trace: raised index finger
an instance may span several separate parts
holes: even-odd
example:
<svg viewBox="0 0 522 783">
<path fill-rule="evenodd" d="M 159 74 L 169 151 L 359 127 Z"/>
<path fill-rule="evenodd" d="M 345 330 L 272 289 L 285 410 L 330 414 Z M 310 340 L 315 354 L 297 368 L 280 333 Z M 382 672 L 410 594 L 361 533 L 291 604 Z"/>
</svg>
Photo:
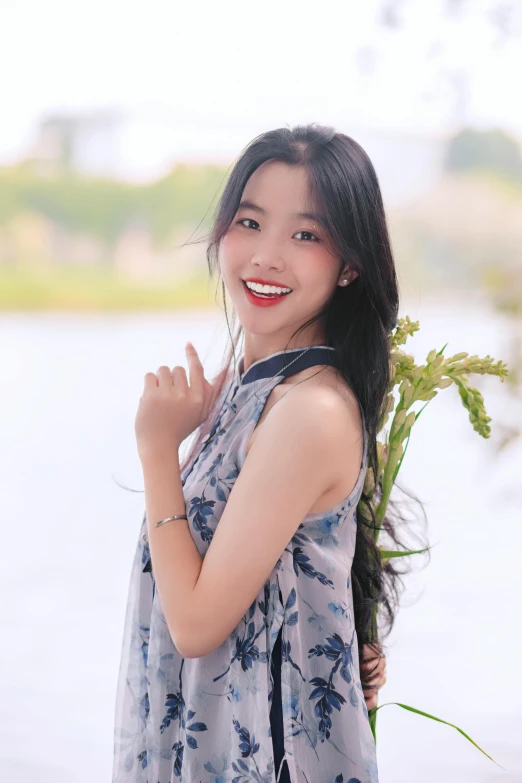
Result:
<svg viewBox="0 0 522 783">
<path fill-rule="evenodd" d="M 196 350 L 191 342 L 187 342 L 185 348 L 189 366 L 189 379 L 191 389 L 203 398 L 204 396 L 204 369 Z"/>
</svg>

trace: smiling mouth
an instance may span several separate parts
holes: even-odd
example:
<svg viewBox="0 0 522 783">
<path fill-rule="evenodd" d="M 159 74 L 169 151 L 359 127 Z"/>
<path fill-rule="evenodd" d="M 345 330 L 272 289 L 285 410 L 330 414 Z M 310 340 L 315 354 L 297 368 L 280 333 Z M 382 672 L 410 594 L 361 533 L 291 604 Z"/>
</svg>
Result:
<svg viewBox="0 0 522 783">
<path fill-rule="evenodd" d="M 263 294 L 253 290 L 247 286 L 245 280 L 242 280 L 244 286 L 247 291 L 251 294 L 262 299 L 272 299 L 281 298 L 290 294 L 292 291 L 286 293 L 278 294 Z"/>
</svg>

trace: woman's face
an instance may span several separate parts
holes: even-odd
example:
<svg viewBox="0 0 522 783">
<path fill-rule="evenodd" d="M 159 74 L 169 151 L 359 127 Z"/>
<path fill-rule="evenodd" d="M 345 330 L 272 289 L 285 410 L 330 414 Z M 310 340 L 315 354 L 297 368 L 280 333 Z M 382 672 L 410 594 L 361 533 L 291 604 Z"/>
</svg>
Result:
<svg viewBox="0 0 522 783">
<path fill-rule="evenodd" d="M 319 311 L 332 296 L 341 279 L 351 280 L 357 274 L 352 269 L 343 275 L 339 260 L 328 251 L 325 245 L 326 233 L 320 222 L 312 216 L 302 216 L 312 212 L 308 198 L 306 170 L 301 167 L 293 167 L 278 161 L 267 161 L 252 174 L 244 189 L 240 206 L 220 245 L 220 265 L 222 278 L 244 330 L 253 334 L 267 334 L 291 327 L 292 331 Z M 244 280 L 265 282 L 292 289 L 290 294 L 277 298 L 272 306 L 262 306 L 266 300 L 253 299 L 246 289 Z"/>
</svg>

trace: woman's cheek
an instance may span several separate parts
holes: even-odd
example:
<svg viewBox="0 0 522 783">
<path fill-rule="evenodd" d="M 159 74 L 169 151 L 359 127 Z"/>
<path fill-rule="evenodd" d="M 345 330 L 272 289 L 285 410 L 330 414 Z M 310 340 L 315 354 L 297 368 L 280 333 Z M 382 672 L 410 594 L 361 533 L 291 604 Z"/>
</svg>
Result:
<svg viewBox="0 0 522 783">
<path fill-rule="evenodd" d="M 241 257 L 244 252 L 243 242 L 234 231 L 229 231 L 223 238 L 221 241 L 221 254 L 224 258 L 228 266 L 233 265 L 235 261 L 240 261 Z"/>
<path fill-rule="evenodd" d="M 342 263 L 341 259 L 332 254 L 326 249 L 324 245 L 317 248 L 317 255 L 316 259 L 317 263 L 318 274 L 322 281 L 324 286 L 328 292 L 331 291 L 332 286 L 335 286 L 342 268 Z"/>
<path fill-rule="evenodd" d="M 330 288 L 336 276 L 338 269 L 338 263 L 330 254 L 325 251 L 323 247 L 310 248 L 306 257 L 301 257 L 299 266 L 300 272 L 300 276 L 305 284 L 316 291 L 319 297 L 323 296 Z"/>
</svg>

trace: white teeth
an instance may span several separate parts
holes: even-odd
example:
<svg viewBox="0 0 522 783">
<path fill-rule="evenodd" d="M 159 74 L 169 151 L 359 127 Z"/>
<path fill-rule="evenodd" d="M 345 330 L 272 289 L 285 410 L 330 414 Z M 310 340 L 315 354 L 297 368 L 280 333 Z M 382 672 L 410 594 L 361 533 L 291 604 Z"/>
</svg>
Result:
<svg viewBox="0 0 522 783">
<path fill-rule="evenodd" d="M 281 288 L 276 286 L 264 285 L 245 281 L 246 286 L 251 290 L 258 294 L 271 295 L 279 295 L 289 293 L 293 289 L 285 288 Z"/>
</svg>

